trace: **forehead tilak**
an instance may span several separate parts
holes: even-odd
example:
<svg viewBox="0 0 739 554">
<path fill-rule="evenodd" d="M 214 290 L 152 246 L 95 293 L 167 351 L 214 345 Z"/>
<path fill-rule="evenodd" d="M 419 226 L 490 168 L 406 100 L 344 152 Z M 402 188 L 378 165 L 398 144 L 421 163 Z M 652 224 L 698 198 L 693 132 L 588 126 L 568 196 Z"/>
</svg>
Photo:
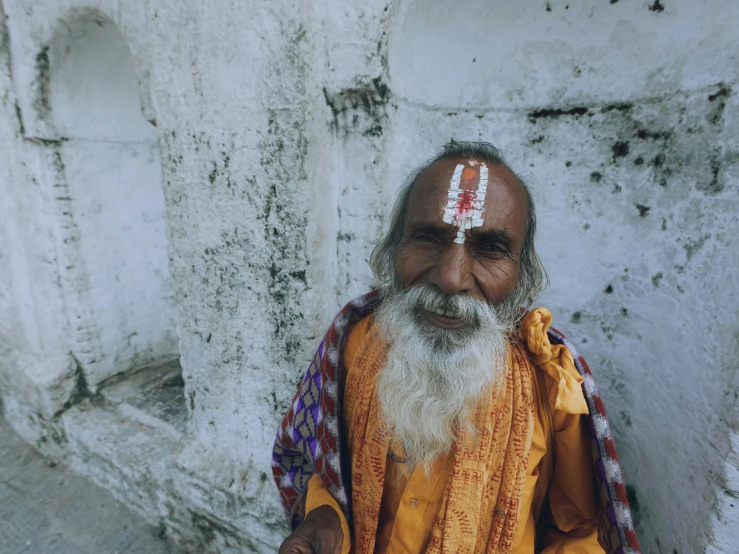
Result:
<svg viewBox="0 0 739 554">
<path fill-rule="evenodd" d="M 446 223 L 458 227 L 457 235 L 453 242 L 459 244 L 465 244 L 465 231 L 474 227 L 479 227 L 483 225 L 484 202 L 488 183 L 488 169 L 485 163 L 480 163 L 478 168 L 476 161 L 469 161 L 468 165 L 462 164 L 457 164 L 452 175 L 447 193 L 447 200 L 442 213 L 442 220 Z M 477 184 L 476 190 L 471 189 Z"/>
</svg>

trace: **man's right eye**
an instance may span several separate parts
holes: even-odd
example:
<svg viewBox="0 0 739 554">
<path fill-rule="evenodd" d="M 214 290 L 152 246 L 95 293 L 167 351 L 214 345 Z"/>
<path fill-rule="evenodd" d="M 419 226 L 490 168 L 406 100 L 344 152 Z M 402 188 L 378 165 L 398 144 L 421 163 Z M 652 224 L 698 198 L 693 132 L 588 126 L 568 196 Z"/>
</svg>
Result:
<svg viewBox="0 0 739 554">
<path fill-rule="evenodd" d="M 414 239 L 423 242 L 434 243 L 434 244 L 438 242 L 437 238 L 429 234 L 422 233 L 414 236 Z"/>
</svg>

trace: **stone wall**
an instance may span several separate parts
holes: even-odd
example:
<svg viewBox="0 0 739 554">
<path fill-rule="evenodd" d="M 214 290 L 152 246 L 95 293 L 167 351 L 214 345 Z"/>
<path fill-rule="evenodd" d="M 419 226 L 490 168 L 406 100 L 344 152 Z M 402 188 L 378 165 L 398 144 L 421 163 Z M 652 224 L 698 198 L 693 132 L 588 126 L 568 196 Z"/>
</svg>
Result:
<svg viewBox="0 0 739 554">
<path fill-rule="evenodd" d="M 110 381 L 179 356 L 190 421 L 167 474 L 182 506 L 202 515 L 188 523 L 164 509 L 159 516 L 175 533 L 198 535 L 210 551 L 229 551 L 229 536 L 244 536 L 253 551 L 272 551 L 286 531 L 268 466 L 275 428 L 324 327 L 339 306 L 372 285 L 368 255 L 382 227 L 392 194 L 409 171 L 450 138 L 489 140 L 499 145 L 536 190 L 540 221 L 539 247 L 553 283 L 541 302 L 554 310 L 556 326 L 570 335 L 590 361 L 607 401 L 644 552 L 731 552 L 737 541 L 737 383 L 739 284 L 736 274 L 739 195 L 739 103 L 736 92 L 738 6 L 728 0 L 643 2 L 603 1 L 448 2 L 331 0 L 324 3 L 168 0 L 120 4 L 113 0 L 1 0 L 0 57 L 0 382 L 6 418 L 31 442 L 65 432 L 64 414 Z M 74 450 L 60 441 L 54 452 L 72 457 Z"/>
</svg>

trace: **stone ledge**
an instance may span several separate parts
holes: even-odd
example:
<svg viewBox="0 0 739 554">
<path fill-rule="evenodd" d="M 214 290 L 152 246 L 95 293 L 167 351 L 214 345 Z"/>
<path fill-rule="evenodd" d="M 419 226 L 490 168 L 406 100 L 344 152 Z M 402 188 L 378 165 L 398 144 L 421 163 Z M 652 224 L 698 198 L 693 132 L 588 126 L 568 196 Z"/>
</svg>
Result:
<svg viewBox="0 0 739 554">
<path fill-rule="evenodd" d="M 26 407 L 11 401 L 4 404 L 6 416 L 13 427 L 24 427 L 24 439 L 34 444 L 40 452 L 52 458 L 63 461 L 72 470 L 111 492 L 115 498 L 142 516 L 152 525 L 164 525 L 169 536 L 181 547 L 202 553 L 273 553 L 276 549 L 275 543 L 288 531 L 283 521 L 268 517 L 259 499 L 271 480 L 268 475 L 259 491 L 232 491 L 211 482 L 207 473 L 193 471 L 188 462 L 193 447 L 186 441 L 187 413 L 179 365 L 175 362 L 143 370 L 105 384 L 98 394 L 84 399 L 53 419 L 31 418 Z"/>
</svg>

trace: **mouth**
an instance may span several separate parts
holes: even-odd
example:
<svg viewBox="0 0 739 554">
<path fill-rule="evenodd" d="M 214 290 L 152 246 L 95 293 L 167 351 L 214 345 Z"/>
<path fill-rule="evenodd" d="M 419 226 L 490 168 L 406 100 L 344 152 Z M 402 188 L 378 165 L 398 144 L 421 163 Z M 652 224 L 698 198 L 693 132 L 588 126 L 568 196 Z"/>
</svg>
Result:
<svg viewBox="0 0 739 554">
<path fill-rule="evenodd" d="M 448 310 L 437 309 L 432 311 L 430 310 L 422 309 L 421 312 L 423 316 L 436 326 L 449 329 L 459 328 L 465 325 L 467 322 L 460 318 L 458 314 L 452 311 Z"/>
</svg>

